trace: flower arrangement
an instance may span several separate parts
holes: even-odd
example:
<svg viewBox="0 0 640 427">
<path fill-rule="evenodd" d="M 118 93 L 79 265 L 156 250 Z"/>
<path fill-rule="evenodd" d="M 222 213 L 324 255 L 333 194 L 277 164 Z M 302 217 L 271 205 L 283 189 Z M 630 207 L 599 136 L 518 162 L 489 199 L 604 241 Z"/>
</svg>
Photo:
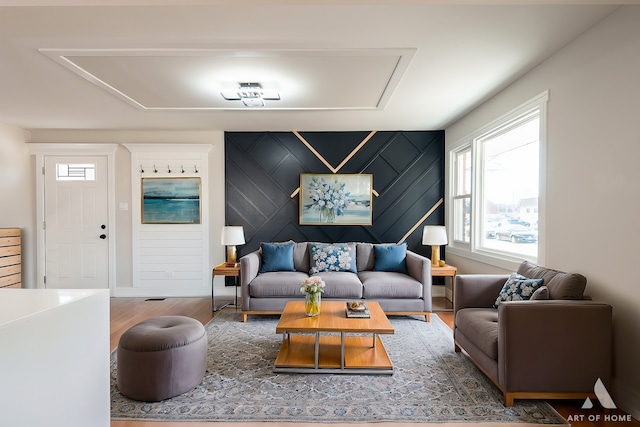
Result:
<svg viewBox="0 0 640 427">
<path fill-rule="evenodd" d="M 303 293 L 308 294 L 323 293 L 326 285 L 324 281 L 320 277 L 316 276 L 309 277 L 311 278 L 303 280 L 300 290 Z"/>
<path fill-rule="evenodd" d="M 311 207 L 318 210 L 320 214 L 320 222 L 325 222 L 330 223 L 335 222 L 336 215 L 342 215 L 350 202 L 348 198 L 350 194 L 348 191 L 345 191 L 345 183 L 341 183 L 336 178 L 333 183 L 328 182 L 323 178 L 314 176 L 308 186 L 312 203 Z"/>
<path fill-rule="evenodd" d="M 313 276 L 303 281 L 300 290 L 306 295 L 305 300 L 305 313 L 309 316 L 313 317 L 320 315 L 321 295 L 324 291 L 325 283 L 319 276 Z"/>
</svg>

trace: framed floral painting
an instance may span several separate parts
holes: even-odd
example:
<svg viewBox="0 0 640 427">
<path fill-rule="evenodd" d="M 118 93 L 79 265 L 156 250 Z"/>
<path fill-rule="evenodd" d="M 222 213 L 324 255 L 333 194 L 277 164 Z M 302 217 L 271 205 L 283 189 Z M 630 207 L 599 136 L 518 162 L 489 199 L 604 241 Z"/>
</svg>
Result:
<svg viewBox="0 0 640 427">
<path fill-rule="evenodd" d="M 299 224 L 304 225 L 372 225 L 372 174 L 300 174 L 300 195 Z"/>
</svg>

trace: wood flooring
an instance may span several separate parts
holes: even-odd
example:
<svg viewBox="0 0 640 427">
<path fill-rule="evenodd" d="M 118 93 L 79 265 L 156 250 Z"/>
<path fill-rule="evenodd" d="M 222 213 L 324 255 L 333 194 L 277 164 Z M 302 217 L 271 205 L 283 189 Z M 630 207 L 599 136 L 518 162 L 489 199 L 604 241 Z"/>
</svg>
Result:
<svg viewBox="0 0 640 427">
<path fill-rule="evenodd" d="M 121 335 L 130 327 L 147 318 L 163 315 L 181 315 L 194 318 L 205 324 L 214 317 L 211 311 L 211 298 L 178 298 L 156 299 L 132 298 L 111 298 L 111 350 L 115 349 Z M 560 400 L 549 402 L 564 418 L 572 417 L 571 425 L 575 427 L 640 427 L 640 421 L 633 419 L 629 421 L 612 421 L 627 416 L 622 411 L 616 410 L 592 409 L 588 411 L 581 410 L 582 401 Z M 275 422 L 263 423 L 226 423 L 172 422 L 120 421 L 111 421 L 111 427 L 261 427 L 322 427 L 323 425 L 316 423 L 305 424 L 301 423 L 279 423 Z M 450 309 L 452 305 L 444 298 L 434 298 L 434 311 L 448 326 L 453 327 L 453 313 L 449 311 L 438 311 Z M 416 427 L 411 423 L 375 423 L 376 427 Z M 464 424 L 446 423 L 440 427 L 460 427 Z M 331 424 L 330 427 L 354 427 L 349 424 Z M 580 414 L 584 414 L 584 420 L 579 419 Z M 225 308 L 225 310 L 234 310 L 234 308 Z"/>
</svg>

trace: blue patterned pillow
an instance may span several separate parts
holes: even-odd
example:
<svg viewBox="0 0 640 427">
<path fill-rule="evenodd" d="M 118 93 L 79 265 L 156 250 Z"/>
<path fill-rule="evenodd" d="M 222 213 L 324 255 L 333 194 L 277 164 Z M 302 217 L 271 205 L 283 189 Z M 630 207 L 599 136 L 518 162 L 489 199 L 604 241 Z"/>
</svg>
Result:
<svg viewBox="0 0 640 427">
<path fill-rule="evenodd" d="M 531 279 L 516 273 L 512 273 L 505 283 L 494 304 L 494 308 L 497 308 L 501 301 L 522 301 L 529 300 L 537 289 L 541 287 L 544 279 Z"/>
<path fill-rule="evenodd" d="M 321 272 L 334 271 L 344 271 L 356 273 L 355 244 L 339 243 L 334 244 L 316 243 L 309 243 L 310 261 L 310 275 L 316 274 Z"/>
</svg>

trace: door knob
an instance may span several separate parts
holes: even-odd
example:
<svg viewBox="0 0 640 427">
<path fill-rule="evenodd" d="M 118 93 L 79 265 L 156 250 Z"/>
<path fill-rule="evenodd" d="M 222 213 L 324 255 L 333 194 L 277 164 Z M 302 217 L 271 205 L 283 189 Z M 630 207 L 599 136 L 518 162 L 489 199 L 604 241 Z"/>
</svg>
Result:
<svg viewBox="0 0 640 427">
<path fill-rule="evenodd" d="M 106 227 L 107 226 L 103 224 L 99 227 L 104 230 Z"/>
<path fill-rule="evenodd" d="M 107 236 L 104 234 L 102 234 L 98 237 L 101 239 L 106 239 Z"/>
</svg>

